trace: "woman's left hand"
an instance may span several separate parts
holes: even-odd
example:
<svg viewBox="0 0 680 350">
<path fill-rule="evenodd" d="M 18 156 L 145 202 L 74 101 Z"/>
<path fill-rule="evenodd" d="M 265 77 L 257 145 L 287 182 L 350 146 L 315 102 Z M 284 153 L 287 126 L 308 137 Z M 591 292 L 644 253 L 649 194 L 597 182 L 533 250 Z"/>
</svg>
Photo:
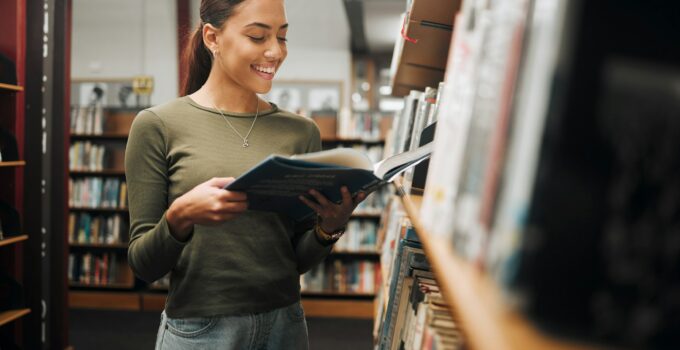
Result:
<svg viewBox="0 0 680 350">
<path fill-rule="evenodd" d="M 334 232 L 344 227 L 348 221 L 352 213 L 359 203 L 363 201 L 367 196 L 365 192 L 360 192 L 352 198 L 347 187 L 343 186 L 341 189 L 342 203 L 336 204 L 330 201 L 321 193 L 312 189 L 307 192 L 317 201 L 315 202 L 303 196 L 298 198 L 315 211 L 321 220 L 320 221 L 321 229 L 326 232 Z"/>
</svg>

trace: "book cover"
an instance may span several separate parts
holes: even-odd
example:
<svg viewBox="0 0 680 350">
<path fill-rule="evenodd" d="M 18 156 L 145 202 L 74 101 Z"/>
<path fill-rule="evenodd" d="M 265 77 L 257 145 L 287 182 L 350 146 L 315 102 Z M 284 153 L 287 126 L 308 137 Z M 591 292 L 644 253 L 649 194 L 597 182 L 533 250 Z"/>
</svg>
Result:
<svg viewBox="0 0 680 350">
<path fill-rule="evenodd" d="M 396 175 L 428 158 L 432 149 L 432 144 L 428 144 L 412 151 L 404 152 L 385 159 L 375 164 L 362 152 L 346 148 L 335 149 L 290 157 L 272 155 L 248 171 L 226 187 L 227 190 L 247 192 L 249 210 L 268 211 L 280 213 L 299 221 L 310 216 L 315 212 L 299 199 L 299 195 L 306 195 L 311 188 L 317 190 L 332 202 L 341 203 L 340 186 L 347 186 L 352 195 L 362 192 L 370 193 L 392 180 Z"/>
</svg>

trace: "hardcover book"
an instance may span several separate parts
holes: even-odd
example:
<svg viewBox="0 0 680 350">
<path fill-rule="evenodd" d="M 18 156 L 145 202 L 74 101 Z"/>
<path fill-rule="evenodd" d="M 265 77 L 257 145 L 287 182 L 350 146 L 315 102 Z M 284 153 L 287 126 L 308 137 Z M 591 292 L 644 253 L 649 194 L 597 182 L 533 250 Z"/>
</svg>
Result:
<svg viewBox="0 0 680 350">
<path fill-rule="evenodd" d="M 225 188 L 231 191 L 241 191 L 247 193 L 250 210 L 269 211 L 280 213 L 299 221 L 310 216 L 315 212 L 299 199 L 299 195 L 306 195 L 310 189 L 316 189 L 332 202 L 341 203 L 340 186 L 347 186 L 352 195 L 362 192 L 370 193 L 395 178 L 398 174 L 428 158 L 432 149 L 432 144 L 427 144 L 416 149 L 389 157 L 375 164 L 363 153 L 349 148 L 341 148 L 288 157 L 272 155 L 245 173 Z"/>
</svg>

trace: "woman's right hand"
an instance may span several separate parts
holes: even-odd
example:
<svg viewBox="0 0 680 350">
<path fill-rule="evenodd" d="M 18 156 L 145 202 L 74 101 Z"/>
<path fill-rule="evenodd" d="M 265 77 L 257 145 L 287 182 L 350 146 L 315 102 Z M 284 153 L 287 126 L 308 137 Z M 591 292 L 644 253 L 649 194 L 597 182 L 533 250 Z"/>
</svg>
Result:
<svg viewBox="0 0 680 350">
<path fill-rule="evenodd" d="M 170 230 L 174 237 L 180 241 L 187 241 L 195 224 L 206 225 L 215 225 L 234 218 L 246 211 L 248 204 L 246 194 L 242 192 L 232 192 L 222 188 L 234 181 L 233 177 L 228 178 L 213 178 L 205 182 L 198 185 L 188 192 L 176 199 L 171 205 L 167 212 L 166 217 Z"/>
</svg>

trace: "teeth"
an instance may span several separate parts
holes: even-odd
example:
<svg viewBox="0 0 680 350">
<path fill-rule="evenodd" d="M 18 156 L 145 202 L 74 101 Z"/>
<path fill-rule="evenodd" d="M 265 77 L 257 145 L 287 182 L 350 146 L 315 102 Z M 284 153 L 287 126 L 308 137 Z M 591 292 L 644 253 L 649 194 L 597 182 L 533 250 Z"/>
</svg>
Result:
<svg viewBox="0 0 680 350">
<path fill-rule="evenodd" d="M 273 67 L 268 67 L 252 66 L 258 71 L 270 74 L 274 74 L 275 70 L 275 68 Z"/>
</svg>

